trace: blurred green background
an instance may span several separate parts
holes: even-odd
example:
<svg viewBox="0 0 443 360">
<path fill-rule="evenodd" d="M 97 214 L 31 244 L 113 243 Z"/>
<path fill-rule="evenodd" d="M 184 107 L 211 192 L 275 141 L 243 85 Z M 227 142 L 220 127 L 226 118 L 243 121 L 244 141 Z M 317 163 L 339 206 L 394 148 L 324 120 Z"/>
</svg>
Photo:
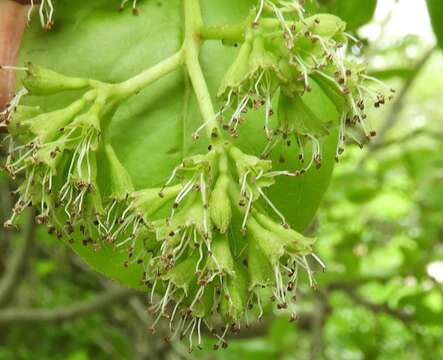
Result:
<svg viewBox="0 0 443 360">
<path fill-rule="evenodd" d="M 317 276 L 320 286 L 316 292 L 301 286 L 298 304 L 299 321 L 289 323 L 287 315 L 277 314 L 269 307 L 263 320 L 230 339 L 228 350 L 212 351 L 210 338 L 205 343 L 207 348 L 192 353 L 180 342 L 164 342 L 168 329 L 158 328 L 154 335 L 149 330 L 151 320 L 145 310 L 144 296 L 119 287 L 91 272 L 73 252 L 33 223 L 31 213 L 24 217 L 21 231 L 13 232 L 0 229 L 0 359 L 62 359 L 77 360 L 100 359 L 348 359 L 443 359 L 443 54 L 438 45 L 438 38 L 443 39 L 443 7 L 440 0 L 428 0 L 429 13 L 424 0 L 383 0 L 375 1 L 337 0 L 327 6 L 348 20 L 356 33 L 367 43 L 362 53 L 375 75 L 398 90 L 396 98 L 381 111 L 374 112 L 370 117 L 378 131 L 377 141 L 363 150 L 350 146 L 336 169 L 331 186 L 309 231 L 319 237 L 317 252 L 327 264 L 327 271 Z M 15 186 L 0 174 L 0 221 L 7 219 L 13 200 L 10 191 Z"/>
</svg>

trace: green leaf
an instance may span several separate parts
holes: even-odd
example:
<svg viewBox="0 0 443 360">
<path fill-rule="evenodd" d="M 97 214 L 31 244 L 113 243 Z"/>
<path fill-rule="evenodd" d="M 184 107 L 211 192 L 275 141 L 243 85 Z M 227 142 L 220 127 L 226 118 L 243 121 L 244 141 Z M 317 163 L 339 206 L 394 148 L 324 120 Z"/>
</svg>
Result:
<svg viewBox="0 0 443 360">
<path fill-rule="evenodd" d="M 327 1 L 323 1 L 320 3 L 327 3 L 321 6 L 321 11 L 332 13 L 342 18 L 347 24 L 347 30 L 354 31 L 367 23 L 372 20 L 377 4 L 377 0 L 367 0 L 363 1 L 349 0 L 331 0 Z"/>
<path fill-rule="evenodd" d="M 443 21 L 442 23 L 443 15 L 443 9 L 442 4 L 440 0 L 427 0 L 427 3 L 433 29 L 438 41 L 439 46 L 443 49 Z"/>
<path fill-rule="evenodd" d="M 377 78 L 384 81 L 389 80 L 393 78 L 399 78 L 403 80 L 407 80 L 411 78 L 415 75 L 415 71 L 409 67 L 399 67 L 397 68 L 391 68 L 382 70 L 374 71 L 370 71 L 369 75 Z"/>
<path fill-rule="evenodd" d="M 181 47 L 183 32 L 182 0 L 143 1 L 139 3 L 140 15 L 135 17 L 128 11 L 120 13 L 106 0 L 89 1 L 80 0 L 73 2 L 57 2 L 56 24 L 53 31 L 43 32 L 36 19 L 26 34 L 20 57 L 21 61 L 29 61 L 68 75 L 95 78 L 103 81 L 116 82 L 129 78 L 173 54 Z M 208 144 L 204 139 L 195 142 L 191 135 L 201 123 L 201 118 L 190 82 L 183 71 L 179 70 L 162 79 L 123 104 L 116 113 L 109 130 L 109 135 L 116 154 L 131 176 L 136 189 L 161 186 L 184 157 L 199 152 L 206 152 Z M 299 230 L 305 229 L 312 220 L 330 180 L 337 136 L 333 134 L 326 141 L 324 159 L 322 169 L 310 171 L 303 177 L 297 179 L 287 178 L 279 180 L 270 193 L 272 200 L 282 211 L 293 226 Z M 126 251 L 114 252 L 110 247 L 97 251 L 76 242 L 72 246 L 77 253 L 96 270 L 131 287 L 138 288 L 143 268 L 134 264 L 124 269 L 123 264 L 127 257 Z M 201 60 L 207 82 L 215 100 L 216 91 L 224 74 L 238 51 L 235 47 L 225 47 L 219 42 L 208 42 L 203 45 Z M 204 21 L 209 24 L 238 23 L 247 16 L 250 8 L 257 3 L 252 0 L 226 0 L 222 1 L 201 1 Z M 262 114 L 250 114 L 237 145 L 252 154 L 259 155 L 265 146 Z M 66 105 L 73 98 L 71 93 L 32 99 L 29 103 L 38 103 L 45 109 L 55 109 Z M 333 122 L 332 106 L 320 106 L 316 104 L 316 115 Z M 317 94 L 308 101 L 315 105 Z M 295 161 L 295 155 L 289 161 Z M 216 107 L 221 106 L 215 101 Z"/>
</svg>

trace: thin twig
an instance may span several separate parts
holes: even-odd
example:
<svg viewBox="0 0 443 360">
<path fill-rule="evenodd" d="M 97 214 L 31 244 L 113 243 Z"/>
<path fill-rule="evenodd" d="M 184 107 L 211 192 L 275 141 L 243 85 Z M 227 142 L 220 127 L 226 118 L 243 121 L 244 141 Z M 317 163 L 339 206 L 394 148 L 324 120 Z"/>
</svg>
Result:
<svg viewBox="0 0 443 360">
<path fill-rule="evenodd" d="M 314 298 L 314 303 L 315 311 L 312 312 L 311 319 L 311 336 L 310 359 L 315 360 L 320 359 L 324 351 L 324 344 L 323 329 L 328 317 L 330 311 L 328 311 L 327 294 L 319 291 Z"/>
<path fill-rule="evenodd" d="M 36 226 L 34 219 L 33 212 L 29 212 L 27 223 L 23 236 L 16 240 L 19 243 L 7 262 L 4 274 L 0 280 L 0 307 L 3 306 L 12 299 L 14 292 L 18 285 L 20 276 L 23 272 L 29 253 L 35 238 Z"/>
<path fill-rule="evenodd" d="M 107 309 L 112 304 L 127 300 L 135 291 L 128 288 L 118 287 L 107 290 L 100 294 L 89 300 L 84 300 L 65 307 L 59 307 L 47 309 L 13 308 L 6 309 L 0 311 L 0 325 L 23 324 L 42 324 L 55 323 L 72 320 L 86 316 L 93 313 Z"/>
<path fill-rule="evenodd" d="M 407 98 L 409 91 L 417 78 L 421 71 L 425 66 L 431 58 L 431 56 L 438 47 L 434 46 L 426 52 L 420 60 L 414 67 L 412 75 L 407 79 L 399 93 L 397 94 L 390 110 L 383 124 L 378 132 L 378 135 L 374 141 L 370 143 L 368 148 L 369 150 L 361 160 L 360 165 L 365 161 L 372 151 L 378 147 L 383 142 L 385 137 L 389 130 L 395 126 L 399 120 Z"/>
<path fill-rule="evenodd" d="M 337 290 L 343 291 L 357 304 L 362 306 L 375 313 L 384 313 L 398 319 L 403 322 L 408 322 L 413 320 L 413 315 L 410 314 L 398 309 L 394 309 L 385 303 L 381 304 L 377 304 L 370 301 L 364 298 L 357 293 L 356 287 L 348 284 L 343 283 L 339 284 L 337 282 L 332 289 Z"/>
</svg>

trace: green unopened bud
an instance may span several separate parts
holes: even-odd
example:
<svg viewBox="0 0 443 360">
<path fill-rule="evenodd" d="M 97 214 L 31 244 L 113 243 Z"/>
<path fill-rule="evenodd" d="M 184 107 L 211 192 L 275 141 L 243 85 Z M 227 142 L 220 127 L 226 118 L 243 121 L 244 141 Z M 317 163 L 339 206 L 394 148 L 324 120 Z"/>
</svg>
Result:
<svg viewBox="0 0 443 360">
<path fill-rule="evenodd" d="M 227 277 L 220 302 L 220 311 L 222 316 L 229 321 L 236 323 L 241 320 L 246 310 L 248 298 L 248 276 L 244 267 L 237 265 L 235 268 L 235 276 L 231 276 Z"/>
<path fill-rule="evenodd" d="M 342 33 L 346 30 L 346 24 L 343 20 L 336 16 L 331 14 L 317 14 L 304 19 L 303 19 L 302 23 L 312 32 L 317 35 L 326 38 L 331 38 Z"/>
<path fill-rule="evenodd" d="M 220 272 L 224 274 L 234 275 L 234 259 L 231 252 L 228 237 L 227 235 L 219 234 L 213 236 L 211 247 L 212 255 L 208 260 L 209 262 L 209 266 L 211 270 Z"/>
<path fill-rule="evenodd" d="M 232 214 L 231 204 L 228 195 L 228 190 L 231 180 L 227 174 L 221 174 L 217 180 L 209 201 L 209 207 L 211 219 L 213 223 L 216 227 L 221 233 L 225 233 L 228 229 L 231 222 Z"/>
<path fill-rule="evenodd" d="M 50 95 L 58 92 L 70 90 L 77 90 L 87 88 L 90 82 L 86 79 L 66 76 L 31 63 L 27 63 L 27 75 L 23 80 L 23 84 L 30 94 L 35 95 Z"/>
</svg>

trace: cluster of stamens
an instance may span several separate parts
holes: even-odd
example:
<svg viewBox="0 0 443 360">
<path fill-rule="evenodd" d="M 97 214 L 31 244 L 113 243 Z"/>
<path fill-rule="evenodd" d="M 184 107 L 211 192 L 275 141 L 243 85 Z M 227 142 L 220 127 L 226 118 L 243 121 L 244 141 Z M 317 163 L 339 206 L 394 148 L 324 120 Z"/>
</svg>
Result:
<svg viewBox="0 0 443 360">
<path fill-rule="evenodd" d="M 27 18 L 28 16 L 28 25 L 30 24 L 31 20 L 32 13 L 35 7 L 38 6 L 38 12 L 42 28 L 47 31 L 51 30 L 54 25 L 54 15 L 55 9 L 52 0 L 41 0 L 39 1 L 31 0 L 31 5 L 28 11 Z"/>
<path fill-rule="evenodd" d="M 137 4 L 138 0 L 132 0 L 132 10 L 132 14 L 136 16 L 139 14 L 139 8 L 138 10 Z M 131 1 L 131 0 L 122 0 L 122 1 L 118 9 L 119 11 L 123 11 L 127 3 Z"/>
</svg>

